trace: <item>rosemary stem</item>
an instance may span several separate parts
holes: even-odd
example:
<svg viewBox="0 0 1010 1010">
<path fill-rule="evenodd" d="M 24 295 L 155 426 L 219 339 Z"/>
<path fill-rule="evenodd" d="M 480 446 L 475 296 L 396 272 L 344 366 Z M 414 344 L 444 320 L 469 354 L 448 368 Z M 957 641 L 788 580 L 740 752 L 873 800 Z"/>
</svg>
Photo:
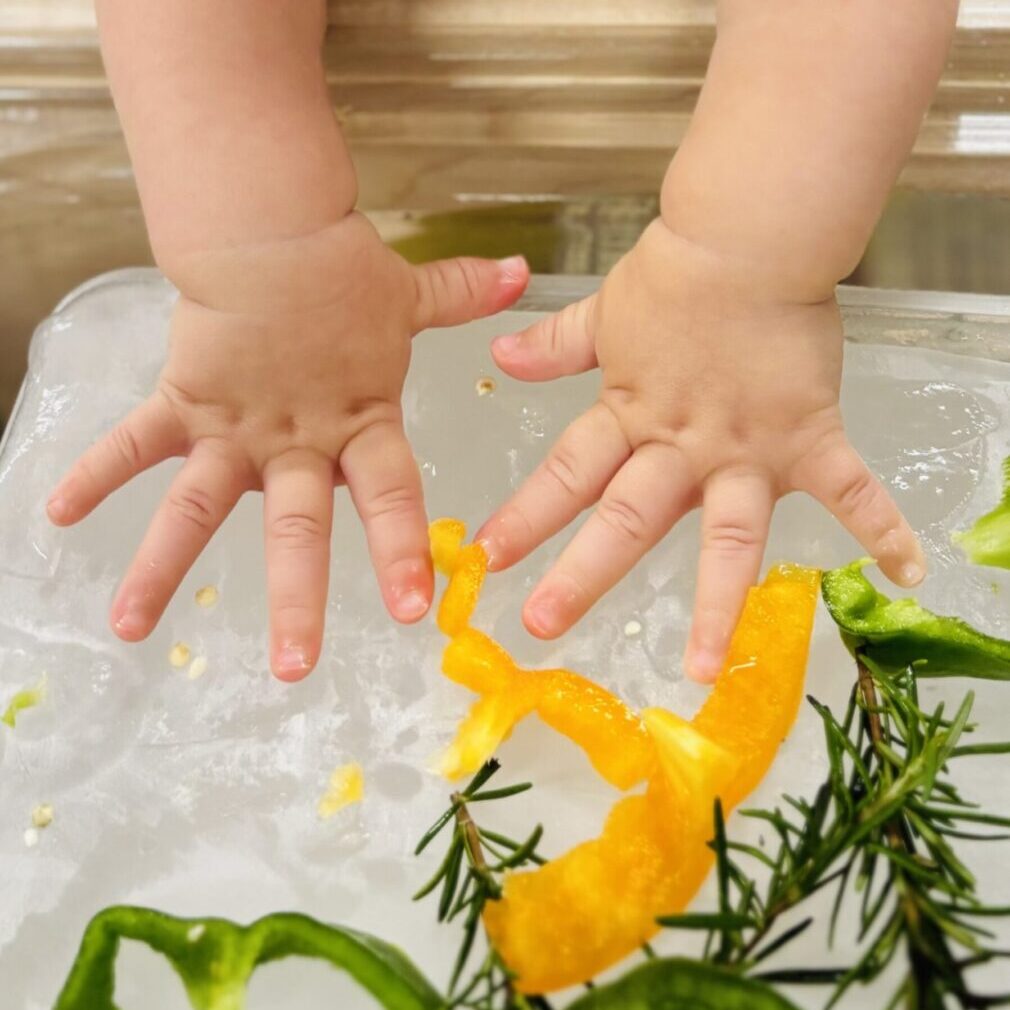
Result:
<svg viewBox="0 0 1010 1010">
<path fill-rule="evenodd" d="M 872 674 L 870 670 L 857 655 L 856 661 L 857 665 L 858 684 L 864 703 L 864 710 L 867 715 L 869 733 L 875 747 L 883 743 L 883 735 L 877 696 Z"/>
<path fill-rule="evenodd" d="M 456 792 L 450 795 L 455 812 L 455 818 L 459 827 L 462 832 L 475 866 L 484 872 L 488 872 L 488 866 L 483 851 L 477 827 L 471 816 L 461 793 Z"/>
<path fill-rule="evenodd" d="M 451 798 L 455 811 L 455 817 L 458 829 L 461 833 L 466 851 L 473 870 L 485 885 L 490 896 L 497 897 L 500 893 L 499 886 L 486 860 L 478 827 L 471 816 L 464 796 L 459 793 L 452 793 Z"/>
<path fill-rule="evenodd" d="M 887 761 L 881 755 L 884 740 L 878 700 L 872 673 L 857 653 L 856 659 L 859 690 L 863 700 L 863 705 L 867 720 L 867 727 L 874 749 L 875 754 L 881 767 L 881 773 L 890 779 Z M 906 848 L 897 818 L 891 818 L 883 825 L 890 847 L 900 850 Z"/>
<path fill-rule="evenodd" d="M 731 958 L 731 963 L 746 964 L 750 957 L 764 941 L 775 925 L 779 917 L 804 900 L 808 889 L 804 886 L 789 886 L 789 881 L 783 881 L 784 885 L 777 900 L 769 906 L 755 931 Z M 858 688 L 866 717 L 866 728 L 873 744 L 874 754 L 881 765 L 881 773 L 890 779 L 886 760 L 881 759 L 879 749 L 886 746 L 878 699 L 872 673 L 857 655 L 856 659 Z M 832 864 L 837 853 L 844 848 L 845 838 L 841 837 L 833 840 L 835 844 L 828 843 L 821 859 L 801 873 L 801 878 L 819 879 L 824 866 Z M 892 818 L 886 822 L 884 828 L 890 845 L 894 848 L 906 849 L 898 822 Z M 906 910 L 906 918 L 911 922 L 918 918 L 918 909 Z M 794 878 L 792 885 L 801 882 Z"/>
</svg>

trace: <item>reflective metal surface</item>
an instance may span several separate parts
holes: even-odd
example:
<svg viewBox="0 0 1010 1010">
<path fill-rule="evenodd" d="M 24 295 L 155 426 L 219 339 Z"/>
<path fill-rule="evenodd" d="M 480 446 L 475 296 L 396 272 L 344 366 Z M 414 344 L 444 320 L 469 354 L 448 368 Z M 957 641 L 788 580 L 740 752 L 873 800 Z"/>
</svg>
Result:
<svg viewBox="0 0 1010 1010">
<path fill-rule="evenodd" d="M 365 205 L 389 237 L 415 258 L 459 252 L 526 252 L 539 272 L 601 273 L 628 247 L 653 213 L 658 183 L 691 113 L 714 36 L 714 0 L 515 0 L 507 6 L 490 0 L 332 0 L 325 58 L 335 106 L 354 147 Z M 22 378 L 28 334 L 62 294 L 87 277 L 117 266 L 150 262 L 126 155 L 103 75 L 95 37 L 91 0 L 0 0 L 0 415 L 5 414 Z M 947 71 L 901 184 L 855 281 L 868 285 L 996 292 L 1010 292 L 1010 106 L 1010 1 L 965 0 Z"/>
</svg>

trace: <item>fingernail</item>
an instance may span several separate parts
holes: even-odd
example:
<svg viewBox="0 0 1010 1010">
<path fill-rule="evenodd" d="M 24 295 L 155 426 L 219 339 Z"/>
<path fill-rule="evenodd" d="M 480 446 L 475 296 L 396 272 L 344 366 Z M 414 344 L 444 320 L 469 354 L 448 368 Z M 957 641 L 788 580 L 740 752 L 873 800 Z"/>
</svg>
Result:
<svg viewBox="0 0 1010 1010">
<path fill-rule="evenodd" d="M 904 565 L 901 569 L 900 574 L 901 584 L 906 587 L 912 587 L 917 585 L 922 582 L 925 577 L 926 573 L 925 567 L 920 563 L 916 562 L 911 562 Z"/>
<path fill-rule="evenodd" d="M 58 523 L 65 522 L 69 514 L 69 505 L 65 499 L 59 496 L 55 496 L 47 502 L 47 513 L 50 519 Z"/>
<path fill-rule="evenodd" d="M 411 590 L 398 599 L 394 606 L 396 617 L 402 621 L 409 622 L 417 621 L 426 614 L 430 606 L 429 601 L 423 593 L 418 590 Z"/>
<path fill-rule="evenodd" d="M 544 636 L 553 636 L 560 623 L 560 614 L 557 602 L 553 597 L 546 595 L 539 597 L 534 597 L 526 607 L 526 623 L 528 628 L 536 634 Z"/>
<path fill-rule="evenodd" d="M 685 657 L 685 666 L 689 677 L 701 683 L 710 683 L 716 680 L 722 668 L 722 661 L 715 653 L 702 649 L 696 650 L 689 648 Z"/>
<path fill-rule="evenodd" d="M 282 648 L 277 655 L 276 670 L 281 679 L 297 679 L 309 671 L 311 667 L 305 652 L 301 647 L 289 645 Z"/>
<path fill-rule="evenodd" d="M 494 539 L 490 536 L 479 536 L 473 541 L 483 549 L 487 558 L 488 568 L 489 571 L 495 571 L 495 565 L 498 549 Z"/>
<path fill-rule="evenodd" d="M 115 621 L 114 628 L 117 634 L 124 639 L 133 640 L 144 637 L 148 629 L 148 621 L 143 612 L 129 604 L 119 618 Z"/>
<path fill-rule="evenodd" d="M 493 351 L 505 357 L 509 357 L 515 354 L 519 347 L 520 342 L 519 335 L 514 333 L 500 336 L 494 339 L 492 343 L 492 347 Z"/>
<path fill-rule="evenodd" d="M 527 271 L 527 265 L 525 259 L 522 255 L 514 255 L 509 257 L 497 260 L 502 276 L 503 280 L 513 283 L 524 279 Z"/>
</svg>

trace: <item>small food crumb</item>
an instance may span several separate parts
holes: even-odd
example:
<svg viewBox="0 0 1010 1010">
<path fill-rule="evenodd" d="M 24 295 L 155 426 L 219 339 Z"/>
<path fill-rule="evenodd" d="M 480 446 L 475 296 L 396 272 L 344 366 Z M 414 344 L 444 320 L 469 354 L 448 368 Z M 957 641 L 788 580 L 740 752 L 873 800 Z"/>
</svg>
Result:
<svg viewBox="0 0 1010 1010">
<path fill-rule="evenodd" d="M 24 844 L 29 848 L 36 846 L 39 840 L 39 832 L 34 828 L 25 829 L 24 836 Z"/>
<path fill-rule="evenodd" d="M 345 807 L 362 799 L 364 788 L 362 768 L 358 763 L 354 762 L 337 767 L 331 774 L 328 787 L 318 804 L 318 814 L 321 819 L 328 819 Z"/>
<path fill-rule="evenodd" d="M 15 694 L 0 717 L 0 721 L 12 729 L 16 727 L 18 713 L 38 705 L 46 699 L 47 691 L 47 676 L 44 672 L 41 679 L 34 687 L 21 690 Z"/>
<path fill-rule="evenodd" d="M 208 667 L 208 661 L 206 657 L 202 656 L 198 656 L 191 661 L 187 675 L 190 680 L 195 680 L 201 677 L 206 671 Z"/>
<path fill-rule="evenodd" d="M 204 923 L 198 923 L 191 927 L 186 934 L 188 942 L 193 943 L 198 942 L 203 935 L 206 928 Z"/>
<path fill-rule="evenodd" d="M 642 632 L 643 628 L 642 624 L 638 620 L 632 619 L 627 622 L 624 627 L 624 633 L 626 637 L 634 637 L 638 635 Z"/>
<path fill-rule="evenodd" d="M 211 608 L 216 604 L 219 598 L 219 591 L 214 585 L 207 585 L 198 590 L 195 595 L 196 604 L 204 608 Z"/>
<path fill-rule="evenodd" d="M 31 819 L 35 828 L 39 829 L 43 829 L 47 827 L 52 823 L 54 815 L 52 804 L 39 804 L 32 809 Z"/>
<path fill-rule="evenodd" d="M 488 376 L 483 376 L 477 380 L 475 387 L 476 391 L 479 396 L 486 396 L 494 392 L 496 388 L 495 380 Z"/>
<path fill-rule="evenodd" d="M 188 645 L 182 642 L 178 642 L 172 648 L 169 653 L 169 661 L 173 667 L 180 668 L 187 665 L 190 661 L 191 651 Z"/>
</svg>

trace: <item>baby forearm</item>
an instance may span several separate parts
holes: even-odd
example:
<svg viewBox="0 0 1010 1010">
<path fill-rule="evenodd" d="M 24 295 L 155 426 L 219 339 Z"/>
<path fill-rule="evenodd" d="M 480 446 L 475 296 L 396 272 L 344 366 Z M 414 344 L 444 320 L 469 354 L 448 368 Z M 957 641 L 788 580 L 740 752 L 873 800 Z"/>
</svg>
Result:
<svg viewBox="0 0 1010 1010">
<path fill-rule="evenodd" d="M 822 299 L 856 265 L 912 144 L 941 73 L 956 16 L 957 0 L 760 0 L 719 0 L 718 39 L 694 119 L 663 185 L 662 212 L 667 224 L 680 235 L 712 250 L 758 264 L 772 287 L 798 299 Z"/>
<path fill-rule="evenodd" d="M 307 235 L 341 219 L 353 208 L 357 193 L 353 168 L 328 100 L 321 55 L 325 23 L 325 0 L 97 0 L 104 59 L 131 154 L 155 256 L 169 275 L 192 256 L 227 248 Z"/>
</svg>

